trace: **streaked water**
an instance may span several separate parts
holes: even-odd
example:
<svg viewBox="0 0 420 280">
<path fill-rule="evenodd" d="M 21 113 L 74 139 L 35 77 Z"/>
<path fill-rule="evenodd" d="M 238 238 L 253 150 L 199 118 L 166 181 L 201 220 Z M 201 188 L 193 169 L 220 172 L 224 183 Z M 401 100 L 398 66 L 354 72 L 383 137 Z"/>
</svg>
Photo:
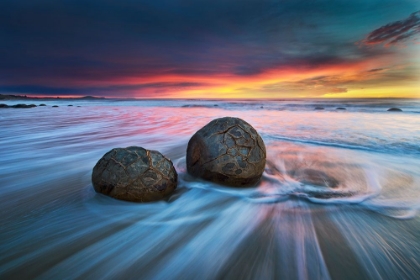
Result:
<svg viewBox="0 0 420 280">
<path fill-rule="evenodd" d="M 420 205 L 420 102 L 415 100 L 232 101 L 178 100 L 124 101 L 112 100 L 72 101 L 40 101 L 50 106 L 27 109 L 0 109 L 0 202 L 0 279 L 61 279 L 65 278 L 112 279 L 415 279 L 420 278 L 420 221 L 418 212 Z M 193 178 L 186 173 L 185 158 L 186 145 L 193 133 L 211 120 L 223 116 L 242 117 L 259 131 L 267 146 L 267 165 L 261 183 L 254 188 L 236 189 L 220 186 Z M 95 193 L 90 182 L 91 171 L 97 160 L 110 149 L 133 145 L 158 150 L 172 159 L 179 174 L 178 190 L 166 201 L 138 204 L 115 200 Z M 327 176 L 338 183 L 335 188 L 312 184 L 296 175 L 307 169 Z M 386 112 L 389 107 L 400 107 L 404 112 Z M 9 105 L 23 102 L 7 101 Z M 343 106 L 347 110 L 335 110 Z"/>
</svg>

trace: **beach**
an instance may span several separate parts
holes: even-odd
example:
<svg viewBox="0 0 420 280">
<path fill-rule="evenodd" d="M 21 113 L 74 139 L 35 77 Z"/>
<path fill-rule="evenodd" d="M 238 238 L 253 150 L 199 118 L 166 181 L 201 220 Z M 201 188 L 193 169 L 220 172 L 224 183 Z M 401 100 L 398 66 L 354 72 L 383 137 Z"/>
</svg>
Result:
<svg viewBox="0 0 420 280">
<path fill-rule="evenodd" d="M 419 99 L 209 100 L 58 100 L 36 101 L 48 106 L 21 109 L 0 107 L 0 179 L 0 250 L 0 279 L 331 279 L 420 279 L 420 107 Z M 251 124 L 259 133 L 265 142 L 267 153 L 266 169 L 260 182 L 252 188 L 235 188 L 223 186 L 192 177 L 186 171 L 185 153 L 188 141 L 195 132 L 213 119 L 227 116 L 239 117 Z M 178 174 L 178 187 L 174 193 L 161 202 L 135 203 L 117 200 L 94 192 L 91 181 L 92 168 L 105 153 L 114 148 L 136 146 L 159 151 L 173 162 Z M 333 188 L 299 180 L 294 174 L 303 170 L 315 170 L 337 181 L 337 187 Z M 12 100 L 1 102 L 13 105 L 23 102 Z M 392 107 L 400 108 L 402 112 L 387 112 Z"/>
</svg>

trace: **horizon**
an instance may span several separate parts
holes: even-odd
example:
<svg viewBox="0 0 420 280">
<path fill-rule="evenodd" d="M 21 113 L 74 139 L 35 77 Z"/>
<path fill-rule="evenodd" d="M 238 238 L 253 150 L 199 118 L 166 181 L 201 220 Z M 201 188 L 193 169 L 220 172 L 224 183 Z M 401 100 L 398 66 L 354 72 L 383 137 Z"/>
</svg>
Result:
<svg viewBox="0 0 420 280">
<path fill-rule="evenodd" d="M 117 100 L 130 100 L 134 101 L 141 100 L 174 100 L 209 101 L 226 101 L 230 100 L 235 101 L 251 101 L 255 100 L 276 101 L 283 101 L 316 100 L 361 100 L 398 99 L 405 99 L 420 100 L 420 97 L 288 97 L 266 98 L 257 98 L 259 97 L 251 98 L 244 98 L 240 97 L 236 98 L 226 98 L 222 97 L 216 98 L 204 98 L 199 97 L 195 98 L 173 97 L 113 97 L 93 96 L 89 95 L 71 96 L 55 96 L 23 95 L 13 94 L 15 95 L 0 94 L 0 96 L 11 96 L 20 98 L 25 99 L 75 99 L 94 100 L 98 99 Z M 5 100 L 14 100 L 12 99 L 2 99 Z"/>
<path fill-rule="evenodd" d="M 397 1 L 386 0 L 350 1 L 251 1 L 240 3 L 233 1 L 160 1 L 151 3 L 147 1 L 121 1 L 117 4 L 107 1 L 87 1 L 57 2 L 24 0 L 18 2 L 0 2 L 0 61 L 0 94 L 47 98 L 79 98 L 85 96 L 104 97 L 110 99 L 219 99 L 246 100 L 307 99 L 420 98 L 420 2 L 411 0 Z"/>
</svg>

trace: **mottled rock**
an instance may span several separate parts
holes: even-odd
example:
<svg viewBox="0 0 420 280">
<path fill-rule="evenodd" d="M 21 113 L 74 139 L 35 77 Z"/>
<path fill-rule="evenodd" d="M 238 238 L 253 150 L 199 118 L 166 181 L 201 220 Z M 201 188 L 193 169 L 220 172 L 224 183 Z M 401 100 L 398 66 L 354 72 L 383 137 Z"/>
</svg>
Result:
<svg viewBox="0 0 420 280">
<path fill-rule="evenodd" d="M 392 108 L 390 108 L 386 111 L 395 112 L 402 112 L 402 109 L 394 107 Z"/>
<path fill-rule="evenodd" d="M 172 162 L 157 151 L 147 150 L 143 148 L 134 146 L 125 148 L 117 148 L 113 149 L 104 155 L 97 163 L 93 169 L 92 177 L 92 181 L 95 191 L 122 200 L 137 202 L 145 202 L 158 200 L 173 192 L 177 185 L 177 174 Z"/>
<path fill-rule="evenodd" d="M 261 137 L 253 127 L 242 119 L 229 117 L 225 117 L 212 121 L 195 133 L 188 143 L 187 152 L 187 169 L 190 174 L 196 177 L 222 184 L 232 186 L 249 186 L 257 183 L 260 179 L 264 170 L 266 161 L 266 150 L 265 145 Z"/>
</svg>

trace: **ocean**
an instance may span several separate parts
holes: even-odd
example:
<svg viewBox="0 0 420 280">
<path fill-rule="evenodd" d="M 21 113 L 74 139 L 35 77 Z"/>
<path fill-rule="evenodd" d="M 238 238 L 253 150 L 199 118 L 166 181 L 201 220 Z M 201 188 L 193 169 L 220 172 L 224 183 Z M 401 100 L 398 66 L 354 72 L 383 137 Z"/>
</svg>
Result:
<svg viewBox="0 0 420 280">
<path fill-rule="evenodd" d="M 0 279 L 302 279 L 420 279 L 420 100 L 409 99 L 287 100 L 70 100 L 35 100 L 28 103 L 44 103 L 48 106 L 25 109 L 0 108 Z M 251 188 L 230 188 L 191 177 L 186 171 L 185 153 L 188 141 L 195 132 L 213 119 L 226 116 L 239 117 L 251 124 L 261 135 L 266 145 L 267 159 L 266 169 L 259 184 Z M 121 201 L 95 193 L 91 181 L 92 167 L 111 148 L 137 146 L 159 151 L 172 160 L 179 176 L 177 190 L 165 200 L 151 203 L 134 203 Z M 300 180 L 293 175 L 303 170 L 316 170 L 338 183 L 336 189 Z M 399 107 L 403 112 L 388 112 L 391 107 Z M 23 101 L 1 101 L 9 106 Z"/>
</svg>

